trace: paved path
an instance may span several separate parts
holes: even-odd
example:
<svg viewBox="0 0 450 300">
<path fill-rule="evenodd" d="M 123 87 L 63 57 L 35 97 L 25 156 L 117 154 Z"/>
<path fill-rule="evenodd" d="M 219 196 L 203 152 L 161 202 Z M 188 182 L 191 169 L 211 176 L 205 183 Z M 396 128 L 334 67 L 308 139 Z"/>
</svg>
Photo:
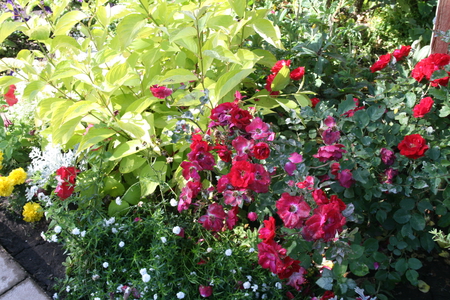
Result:
<svg viewBox="0 0 450 300">
<path fill-rule="evenodd" d="M 46 293 L 35 283 L 28 273 L 26 273 L 23 269 L 9 254 L 1 245 L 0 248 L 0 300 L 48 300 L 50 299 Z"/>
</svg>

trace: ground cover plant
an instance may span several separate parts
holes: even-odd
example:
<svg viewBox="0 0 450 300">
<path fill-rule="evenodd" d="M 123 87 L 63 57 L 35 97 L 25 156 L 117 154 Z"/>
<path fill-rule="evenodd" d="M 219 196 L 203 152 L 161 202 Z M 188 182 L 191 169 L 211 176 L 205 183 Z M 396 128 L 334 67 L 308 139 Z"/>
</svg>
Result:
<svg viewBox="0 0 450 300">
<path fill-rule="evenodd" d="M 20 50 L 16 56 L 0 59 L 1 85 L 7 109 L 29 107 L 34 120 L 16 118 L 5 122 L 4 136 L 11 135 L 8 162 L 18 153 L 12 150 L 25 145 L 28 179 L 24 196 L 11 201 L 22 208 L 25 221 L 51 220 L 50 230 L 43 235 L 50 242 L 62 242 L 68 253 L 66 280 L 61 281 L 55 298 L 76 299 L 248 299 L 387 299 L 397 283 L 404 281 L 423 287 L 417 271 L 423 265 L 414 253 L 437 250 L 431 230 L 446 230 L 450 224 L 448 196 L 448 114 L 448 76 L 450 55 L 429 53 L 427 43 L 387 44 L 384 54 L 373 58 L 355 38 L 363 35 L 351 20 L 340 24 L 332 20 L 345 6 L 346 1 L 327 1 L 320 12 L 304 0 L 289 6 L 242 1 L 141 1 L 90 1 L 68 10 L 69 1 L 49 2 L 15 1 L 1 17 L 2 40 L 17 30 L 36 43 L 40 50 Z M 15 125 L 30 126 L 31 134 L 21 139 Z"/>
</svg>

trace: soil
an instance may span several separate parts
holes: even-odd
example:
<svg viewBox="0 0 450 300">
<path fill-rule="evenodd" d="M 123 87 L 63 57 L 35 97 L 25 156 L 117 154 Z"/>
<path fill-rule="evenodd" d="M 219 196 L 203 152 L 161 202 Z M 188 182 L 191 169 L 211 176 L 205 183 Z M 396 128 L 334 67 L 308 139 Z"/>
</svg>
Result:
<svg viewBox="0 0 450 300">
<path fill-rule="evenodd" d="M 6 209 L 6 200 L 0 198 L 0 243 L 15 259 L 34 279 L 50 297 L 55 292 L 52 288 L 55 283 L 57 278 L 65 278 L 65 267 L 61 264 L 67 259 L 60 244 L 52 243 L 43 240 L 40 233 L 46 231 L 48 225 L 46 221 L 42 221 L 31 224 L 24 221 L 16 214 Z M 392 292 L 392 299 L 413 300 L 446 300 L 450 299 L 450 259 L 443 258 L 436 254 L 426 254 L 418 257 L 423 262 L 423 267 L 418 270 L 419 274 L 419 279 L 427 283 L 431 287 L 427 293 L 420 292 L 418 288 L 408 284 L 399 284 Z"/>
<path fill-rule="evenodd" d="M 53 289 L 57 278 L 65 278 L 65 267 L 61 264 L 67 259 L 61 246 L 56 243 L 51 243 L 43 240 L 41 233 L 47 230 L 48 223 L 44 220 L 34 223 L 28 223 L 22 220 L 19 215 L 7 209 L 7 200 L 0 198 L 0 243 L 3 247 L 31 276 L 40 287 L 51 297 L 54 293 Z"/>
</svg>

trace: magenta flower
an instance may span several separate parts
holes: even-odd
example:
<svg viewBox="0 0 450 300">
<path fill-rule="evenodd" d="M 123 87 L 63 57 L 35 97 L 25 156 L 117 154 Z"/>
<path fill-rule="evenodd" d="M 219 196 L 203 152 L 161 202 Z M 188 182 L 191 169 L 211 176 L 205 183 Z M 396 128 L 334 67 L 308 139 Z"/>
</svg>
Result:
<svg viewBox="0 0 450 300">
<path fill-rule="evenodd" d="M 236 151 L 238 157 L 239 156 L 244 156 L 250 154 L 254 145 L 254 141 L 253 140 L 249 140 L 245 138 L 242 136 L 237 136 L 232 142 L 232 144 Z"/>
<path fill-rule="evenodd" d="M 152 85 L 154 86 L 150 87 L 150 90 L 154 97 L 161 99 L 165 99 L 165 98 L 170 96 L 173 92 L 172 89 L 168 88 L 164 86 Z"/>
<path fill-rule="evenodd" d="M 250 124 L 245 127 L 246 132 L 250 134 L 252 138 L 256 140 L 261 139 L 268 138 L 272 133 L 268 124 L 264 122 L 258 117 L 255 117 Z"/>
<path fill-rule="evenodd" d="M 224 202 L 225 204 L 233 206 L 240 206 L 244 200 L 248 200 L 248 196 L 247 195 L 245 192 L 247 190 L 226 190 L 223 192 Z"/>
<path fill-rule="evenodd" d="M 288 175 L 292 176 L 294 171 L 296 170 L 296 166 L 295 164 L 291 162 L 287 162 L 284 167 L 285 171 L 289 174 Z"/>
<path fill-rule="evenodd" d="M 327 145 L 331 145 L 337 142 L 340 138 L 340 132 L 338 131 L 333 131 L 331 130 L 333 129 L 329 128 L 324 131 L 323 130 L 322 136 L 323 142 Z"/>
<path fill-rule="evenodd" d="M 225 220 L 225 222 L 229 230 L 232 230 L 239 220 L 238 216 L 239 208 L 238 206 L 234 206 L 232 209 L 227 212 L 226 222 Z"/>
<path fill-rule="evenodd" d="M 348 169 L 343 169 L 337 176 L 337 180 L 338 180 L 340 185 L 346 188 L 350 188 L 351 186 L 354 182 L 352 174 L 350 170 Z"/>
<path fill-rule="evenodd" d="M 210 297 L 212 295 L 213 291 L 213 290 L 212 286 L 210 286 L 200 285 L 199 288 L 199 292 L 201 296 L 202 297 L 207 298 L 205 297 Z"/>
<path fill-rule="evenodd" d="M 270 154 L 270 149 L 267 143 L 263 142 L 260 142 L 253 146 L 252 153 L 254 157 L 260 160 L 263 160 L 268 158 Z"/>
<path fill-rule="evenodd" d="M 224 211 L 222 205 L 221 205 L 217 203 L 210 204 L 207 210 L 207 214 L 200 217 L 198 221 L 205 229 L 218 232 L 219 230 L 220 232 L 223 226 L 223 223 L 227 215 Z"/>
<path fill-rule="evenodd" d="M 256 221 L 258 216 L 255 212 L 249 212 L 247 216 L 247 218 L 251 221 Z"/>
<path fill-rule="evenodd" d="M 381 183 L 390 184 L 392 184 L 395 177 L 396 176 L 398 175 L 398 170 L 392 169 L 393 168 L 389 168 L 385 170 L 381 176 Z"/>
<path fill-rule="evenodd" d="M 295 152 L 291 154 L 289 158 L 288 158 L 290 162 L 295 163 L 301 163 L 303 159 L 302 155 L 299 154 Z"/>
<path fill-rule="evenodd" d="M 301 182 L 298 182 L 296 185 L 298 188 L 312 190 L 314 189 L 314 177 L 312 176 L 306 176 L 305 180 Z"/>
<path fill-rule="evenodd" d="M 344 145 L 340 144 L 335 144 L 333 145 L 329 145 L 320 147 L 318 153 L 312 156 L 316 158 L 317 158 L 322 162 L 326 162 L 332 160 L 338 160 L 342 158 L 342 153 L 346 153 L 347 151 L 341 148 L 344 148 Z"/>
<path fill-rule="evenodd" d="M 288 281 L 286 284 L 291 286 L 293 287 L 298 291 L 300 291 L 302 288 L 302 283 L 303 285 L 306 281 L 306 280 L 303 276 L 306 272 L 306 270 L 302 267 L 301 266 L 299 272 L 295 272 L 290 276 Z"/>
<path fill-rule="evenodd" d="M 385 165 L 391 166 L 390 165 L 394 164 L 396 157 L 393 151 L 389 150 L 385 148 L 382 148 L 380 152 L 381 159 Z"/>
<path fill-rule="evenodd" d="M 258 164 L 254 164 L 254 181 L 247 187 L 257 193 L 266 193 L 269 191 L 269 187 L 271 180 L 270 174 L 268 172 L 264 167 L 263 165 Z"/>
<path fill-rule="evenodd" d="M 309 215 L 311 209 L 307 202 L 305 201 L 303 196 L 292 196 L 288 193 L 283 193 L 280 199 L 276 202 L 277 212 L 287 228 L 300 228 L 303 222 Z"/>
<path fill-rule="evenodd" d="M 189 209 L 189 207 L 192 202 L 193 194 L 193 192 L 189 187 L 185 186 L 187 187 L 183 187 L 180 196 L 178 206 L 178 212 Z"/>
<path fill-rule="evenodd" d="M 325 119 L 324 124 L 330 128 L 334 127 L 335 125 L 336 127 L 336 120 L 331 116 L 329 116 Z"/>
</svg>

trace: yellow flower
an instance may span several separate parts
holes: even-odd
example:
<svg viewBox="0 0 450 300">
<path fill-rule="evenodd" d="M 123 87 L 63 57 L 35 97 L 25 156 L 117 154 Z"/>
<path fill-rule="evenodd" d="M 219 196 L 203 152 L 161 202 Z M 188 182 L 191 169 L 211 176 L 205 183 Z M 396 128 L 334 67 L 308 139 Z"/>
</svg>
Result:
<svg viewBox="0 0 450 300">
<path fill-rule="evenodd" d="M 42 208 L 39 203 L 29 202 L 24 205 L 23 210 L 24 208 L 23 213 L 22 213 L 24 217 L 23 220 L 27 222 L 33 222 L 38 221 L 42 218 L 44 213 Z"/>
<path fill-rule="evenodd" d="M 23 184 L 25 181 L 27 177 L 27 173 L 22 169 L 24 168 L 18 168 L 12 171 L 11 171 L 8 177 L 11 179 L 14 185 Z"/>
<path fill-rule="evenodd" d="M 0 196 L 7 197 L 11 195 L 13 191 L 14 187 L 14 182 L 8 177 L 0 177 Z"/>
</svg>

